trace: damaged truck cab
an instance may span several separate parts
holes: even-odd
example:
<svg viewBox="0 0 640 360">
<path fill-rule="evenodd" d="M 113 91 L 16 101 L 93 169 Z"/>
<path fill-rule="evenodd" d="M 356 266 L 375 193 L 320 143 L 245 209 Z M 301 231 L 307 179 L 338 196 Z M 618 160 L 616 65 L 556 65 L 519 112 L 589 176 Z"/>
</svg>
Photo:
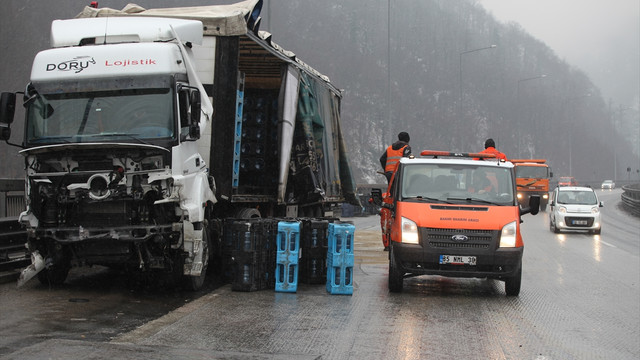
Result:
<svg viewBox="0 0 640 360">
<path fill-rule="evenodd" d="M 51 31 L 51 48 L 36 54 L 29 83 L 22 95 L 25 110 L 24 137 L 21 145 L 9 143 L 16 102 L 16 93 L 2 93 L 0 108 L 0 140 L 22 148 L 26 172 L 26 211 L 19 216 L 29 235 L 28 246 L 32 254 L 32 265 L 23 274 L 20 284 L 36 274 L 43 283 L 63 283 L 71 266 L 102 265 L 132 271 L 166 274 L 194 290 L 202 286 L 209 262 L 220 259 L 225 219 L 323 217 L 344 201 L 359 204 L 342 131 L 340 111 L 342 92 L 322 74 L 273 41 L 272 35 L 259 29 L 262 0 L 247 0 L 235 4 L 151 9 L 131 5 L 122 10 L 87 7 L 74 19 L 53 21 Z"/>
<path fill-rule="evenodd" d="M 80 265 L 103 265 L 135 270 L 158 270 L 183 278 L 188 287 L 196 289 L 201 286 L 207 269 L 211 247 L 208 209 L 216 202 L 214 183 L 198 150 L 200 135 L 211 120 L 212 107 L 195 74 L 189 50 L 178 39 L 188 44 L 202 43 L 202 24 L 198 21 L 143 18 L 134 23 L 130 19 L 116 18 L 57 20 L 52 23 L 52 48 L 38 53 L 32 67 L 31 80 L 24 93 L 25 133 L 21 154 L 25 157 L 27 210 L 18 219 L 28 230 L 28 245 L 34 259 L 30 270 L 23 273 L 22 283 L 36 274 L 42 282 L 56 284 L 64 282 L 73 260 Z M 16 94 L 2 93 L 2 124 L 12 123 Z M 6 126 L 1 137 L 9 139 L 10 128 Z"/>
</svg>

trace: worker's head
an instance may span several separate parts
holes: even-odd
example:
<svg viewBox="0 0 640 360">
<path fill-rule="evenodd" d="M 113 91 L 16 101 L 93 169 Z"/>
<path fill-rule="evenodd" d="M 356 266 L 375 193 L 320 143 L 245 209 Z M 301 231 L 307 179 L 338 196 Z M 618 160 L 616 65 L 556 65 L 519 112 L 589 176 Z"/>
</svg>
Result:
<svg viewBox="0 0 640 360">
<path fill-rule="evenodd" d="M 401 141 L 408 143 L 410 141 L 410 137 L 408 133 L 406 132 L 400 132 L 398 135 L 398 139 Z"/>
<path fill-rule="evenodd" d="M 486 150 L 489 147 L 494 147 L 496 146 L 494 140 L 491 138 L 490 138 L 486 140 L 484 146 Z"/>
</svg>

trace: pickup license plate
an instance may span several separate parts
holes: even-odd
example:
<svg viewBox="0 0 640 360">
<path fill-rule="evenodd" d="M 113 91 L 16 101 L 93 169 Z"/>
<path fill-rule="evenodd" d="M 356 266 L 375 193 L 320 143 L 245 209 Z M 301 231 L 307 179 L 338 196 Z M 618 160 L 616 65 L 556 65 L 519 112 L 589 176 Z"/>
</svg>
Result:
<svg viewBox="0 0 640 360">
<path fill-rule="evenodd" d="M 587 220 L 573 220 L 572 223 L 574 225 L 587 225 Z"/>
<path fill-rule="evenodd" d="M 439 263 L 441 264 L 462 265 L 476 265 L 476 256 L 466 256 L 444 255 L 440 255 Z"/>
</svg>

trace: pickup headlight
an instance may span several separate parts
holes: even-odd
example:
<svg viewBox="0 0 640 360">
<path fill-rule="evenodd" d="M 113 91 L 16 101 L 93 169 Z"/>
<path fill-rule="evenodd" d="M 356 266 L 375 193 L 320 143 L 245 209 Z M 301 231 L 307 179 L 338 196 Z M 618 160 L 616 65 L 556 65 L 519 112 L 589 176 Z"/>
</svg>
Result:
<svg viewBox="0 0 640 360">
<path fill-rule="evenodd" d="M 401 217 L 401 242 L 404 243 L 418 244 L 419 242 L 418 229 L 417 224 L 413 221 L 403 217 Z"/>
<path fill-rule="evenodd" d="M 517 230 L 516 221 L 514 221 L 502 227 L 500 242 L 500 247 L 516 247 L 516 234 Z"/>
</svg>

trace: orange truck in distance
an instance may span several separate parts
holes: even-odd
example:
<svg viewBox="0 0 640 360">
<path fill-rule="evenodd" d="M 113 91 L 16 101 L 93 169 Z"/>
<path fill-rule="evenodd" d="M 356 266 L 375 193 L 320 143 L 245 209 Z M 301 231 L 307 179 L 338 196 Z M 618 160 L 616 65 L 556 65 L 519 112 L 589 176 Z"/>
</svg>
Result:
<svg viewBox="0 0 640 360">
<path fill-rule="evenodd" d="M 517 197 L 520 204 L 524 206 L 528 206 L 531 195 L 538 195 L 540 198 L 540 211 L 545 211 L 549 200 L 549 188 L 550 178 L 554 177 L 549 167 L 544 159 L 510 159 L 509 161 L 514 164 L 515 170 L 517 190 Z"/>
<path fill-rule="evenodd" d="M 514 165 L 510 162 L 496 159 L 493 154 L 468 153 L 458 153 L 424 150 L 419 158 L 413 156 L 401 159 L 385 193 L 380 189 L 372 192 L 372 201 L 381 206 L 381 222 L 383 241 L 389 239 L 389 266 L 388 287 L 391 292 L 402 292 L 404 278 L 421 275 L 437 275 L 451 277 L 484 278 L 504 280 L 506 296 L 518 296 L 521 288 L 522 260 L 524 245 L 520 230 L 521 216 L 528 213 L 537 214 L 539 203 L 538 196 L 531 196 L 530 207 L 522 208 L 517 201 Z"/>
</svg>

